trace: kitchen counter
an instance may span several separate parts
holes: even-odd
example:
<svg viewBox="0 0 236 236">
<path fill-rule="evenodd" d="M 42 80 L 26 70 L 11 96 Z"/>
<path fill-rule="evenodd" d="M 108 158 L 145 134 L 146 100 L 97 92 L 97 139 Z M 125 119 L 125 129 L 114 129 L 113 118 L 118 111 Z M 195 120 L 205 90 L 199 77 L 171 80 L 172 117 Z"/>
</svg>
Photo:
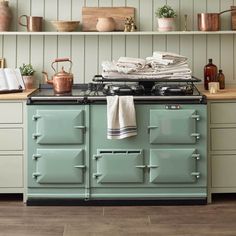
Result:
<svg viewBox="0 0 236 236">
<path fill-rule="evenodd" d="M 28 89 L 30 90 L 25 90 L 22 92 L 18 93 L 14 93 L 0 94 L 0 100 L 26 100 L 28 95 L 35 91 L 37 89 Z"/>
<path fill-rule="evenodd" d="M 203 86 L 204 85 L 198 85 L 197 87 L 201 93 L 205 95 L 207 98 L 207 100 L 225 100 L 236 99 L 236 86 L 234 85 L 227 85 L 225 89 L 219 91 L 215 94 L 210 94 L 210 92 L 205 90 Z"/>
</svg>

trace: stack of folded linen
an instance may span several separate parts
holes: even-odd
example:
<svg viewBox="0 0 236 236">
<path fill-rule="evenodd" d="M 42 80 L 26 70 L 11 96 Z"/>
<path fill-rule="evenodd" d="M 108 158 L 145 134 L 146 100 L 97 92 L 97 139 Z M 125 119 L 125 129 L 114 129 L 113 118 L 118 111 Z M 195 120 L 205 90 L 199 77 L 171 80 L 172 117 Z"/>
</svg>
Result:
<svg viewBox="0 0 236 236">
<path fill-rule="evenodd" d="M 102 76 L 105 78 L 118 78 L 116 79 L 122 78 L 135 79 L 154 78 L 159 79 L 157 78 L 164 79 L 162 78 L 171 79 L 192 79 L 192 73 L 187 63 L 187 58 L 183 56 L 177 54 L 165 52 L 154 52 L 152 57 L 147 57 L 146 60 L 138 58 L 122 57 L 116 62 L 112 62 L 106 61 L 102 63 L 102 70 L 103 68 Z"/>
</svg>

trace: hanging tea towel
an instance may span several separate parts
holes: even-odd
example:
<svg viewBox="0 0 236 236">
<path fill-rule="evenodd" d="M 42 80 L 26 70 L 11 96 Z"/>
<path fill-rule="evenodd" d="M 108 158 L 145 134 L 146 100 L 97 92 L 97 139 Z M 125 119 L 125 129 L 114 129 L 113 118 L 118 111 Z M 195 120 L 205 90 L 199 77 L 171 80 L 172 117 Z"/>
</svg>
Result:
<svg viewBox="0 0 236 236">
<path fill-rule="evenodd" d="M 119 96 L 115 95 L 117 96 L 107 96 L 107 126 L 108 124 L 107 131 L 107 138 L 110 139 L 121 139 L 137 135 L 136 117 L 135 113 L 135 109 L 134 105 L 133 96 Z"/>
</svg>

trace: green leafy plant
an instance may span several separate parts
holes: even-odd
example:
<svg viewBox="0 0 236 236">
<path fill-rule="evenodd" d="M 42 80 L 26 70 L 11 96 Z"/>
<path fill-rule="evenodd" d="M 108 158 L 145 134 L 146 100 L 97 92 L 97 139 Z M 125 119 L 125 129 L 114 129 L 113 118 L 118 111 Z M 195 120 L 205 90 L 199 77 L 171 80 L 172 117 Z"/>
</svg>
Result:
<svg viewBox="0 0 236 236">
<path fill-rule="evenodd" d="M 33 75 L 35 71 L 32 66 L 31 64 L 26 64 L 22 63 L 24 64 L 19 68 L 22 76 L 29 76 Z"/>
<path fill-rule="evenodd" d="M 156 17 L 161 18 L 173 18 L 177 16 L 176 12 L 173 9 L 173 8 L 168 5 L 164 5 L 164 6 L 157 9 L 155 13 Z"/>
</svg>

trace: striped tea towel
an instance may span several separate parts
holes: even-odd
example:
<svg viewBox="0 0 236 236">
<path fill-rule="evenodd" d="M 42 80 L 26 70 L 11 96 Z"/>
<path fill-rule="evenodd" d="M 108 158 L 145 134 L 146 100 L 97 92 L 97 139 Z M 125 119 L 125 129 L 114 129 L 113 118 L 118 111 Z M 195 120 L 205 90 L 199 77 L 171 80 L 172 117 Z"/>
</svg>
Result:
<svg viewBox="0 0 236 236">
<path fill-rule="evenodd" d="M 107 123 L 108 127 L 107 132 L 107 138 L 110 139 L 121 139 L 137 135 L 137 129 L 136 122 L 135 109 L 134 105 L 133 96 L 119 96 L 115 95 L 117 96 L 107 96 Z"/>
</svg>

